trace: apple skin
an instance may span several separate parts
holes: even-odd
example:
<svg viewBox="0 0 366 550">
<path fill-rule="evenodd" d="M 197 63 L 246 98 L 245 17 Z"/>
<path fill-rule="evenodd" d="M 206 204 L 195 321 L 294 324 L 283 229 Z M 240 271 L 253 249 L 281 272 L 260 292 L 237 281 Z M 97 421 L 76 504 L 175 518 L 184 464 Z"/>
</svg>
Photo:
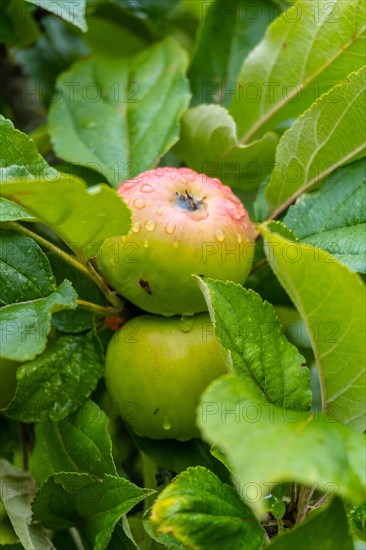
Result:
<svg viewBox="0 0 366 550">
<path fill-rule="evenodd" d="M 155 439 L 178 439 L 182 441 L 201 436 L 195 424 L 196 410 L 201 393 L 212 380 L 227 372 L 224 352 L 213 333 L 213 328 L 208 313 L 203 313 L 190 318 L 169 318 L 151 315 L 137 317 L 127 322 L 112 338 L 107 349 L 105 375 L 107 389 L 114 405 L 121 416 L 133 429 L 139 435 Z"/>
<path fill-rule="evenodd" d="M 17 380 L 16 376 L 17 368 L 22 364 L 16 361 L 13 361 L 3 357 L 0 357 L 0 409 L 7 407 L 7 406 L 13 398 L 16 390 Z"/>
<path fill-rule="evenodd" d="M 244 284 L 251 268 L 254 250 L 254 228 L 243 205 L 230 189 L 218 180 L 185 168 L 161 168 L 142 173 L 133 180 L 126 181 L 119 186 L 118 192 L 132 211 L 132 229 L 129 235 L 109 238 L 102 245 L 96 258 L 97 267 L 108 283 L 124 297 L 145 311 L 166 316 L 184 314 L 188 315 L 208 310 L 206 302 L 192 274 Z"/>
</svg>

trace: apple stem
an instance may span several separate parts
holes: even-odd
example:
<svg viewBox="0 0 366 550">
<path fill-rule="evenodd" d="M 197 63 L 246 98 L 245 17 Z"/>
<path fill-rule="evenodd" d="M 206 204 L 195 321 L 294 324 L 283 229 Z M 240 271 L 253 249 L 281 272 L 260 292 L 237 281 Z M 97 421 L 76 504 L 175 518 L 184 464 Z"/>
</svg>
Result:
<svg viewBox="0 0 366 550">
<path fill-rule="evenodd" d="M 110 289 L 101 276 L 95 269 L 91 262 L 87 262 L 87 268 L 89 276 L 97 285 L 106 297 L 107 299 L 113 306 L 121 311 L 124 309 L 125 301 L 121 299 Z"/>
<path fill-rule="evenodd" d="M 81 308 L 85 310 L 90 311 L 98 315 L 105 317 L 114 316 L 118 316 L 121 312 L 121 308 L 111 307 L 105 307 L 94 303 L 79 299 L 77 299 L 77 305 Z"/>
<path fill-rule="evenodd" d="M 124 306 L 124 301 L 119 298 L 107 285 L 100 275 L 95 270 L 89 261 L 87 266 L 78 261 L 74 256 L 64 251 L 57 246 L 38 234 L 18 223 L 14 222 L 8 222 L 5 226 L 20 232 L 31 238 L 43 247 L 47 248 L 49 250 L 90 279 L 98 286 L 107 299 L 113 306 L 119 310 L 122 310 Z"/>
</svg>

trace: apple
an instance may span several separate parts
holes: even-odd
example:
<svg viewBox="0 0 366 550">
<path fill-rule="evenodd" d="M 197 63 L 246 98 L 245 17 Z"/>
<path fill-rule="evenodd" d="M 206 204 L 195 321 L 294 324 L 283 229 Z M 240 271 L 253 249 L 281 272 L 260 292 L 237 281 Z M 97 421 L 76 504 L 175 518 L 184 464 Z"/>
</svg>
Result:
<svg viewBox="0 0 366 550">
<path fill-rule="evenodd" d="M 243 205 L 230 189 L 218 180 L 185 168 L 171 168 L 167 167 L 149 171 L 119 185 L 118 192 L 133 212 L 133 225 L 129 235 L 110 238 L 103 243 L 96 258 L 97 267 L 108 283 L 124 297 L 145 311 L 170 316 L 181 314 L 189 315 L 207 310 L 206 302 L 192 274 L 233 281 L 237 283 L 244 284 L 251 268 L 254 250 L 254 229 Z"/>
<path fill-rule="evenodd" d="M 170 318 L 153 315 L 143 315 L 130 320 L 112 337 L 107 349 L 105 373 L 107 390 L 116 409 L 121 416 L 135 431 L 139 435 L 155 439 L 165 439 L 174 438 L 184 441 L 200 435 L 195 423 L 196 411 L 200 395 L 210 382 L 226 372 L 224 351 L 215 337 L 209 315 L 205 313 L 188 318 Z"/>
</svg>

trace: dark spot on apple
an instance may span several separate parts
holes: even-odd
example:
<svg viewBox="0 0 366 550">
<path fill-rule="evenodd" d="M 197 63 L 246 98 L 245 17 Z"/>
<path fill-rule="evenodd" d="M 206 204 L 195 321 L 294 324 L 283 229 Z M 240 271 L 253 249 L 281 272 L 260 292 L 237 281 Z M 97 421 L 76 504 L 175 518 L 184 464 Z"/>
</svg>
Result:
<svg viewBox="0 0 366 550">
<path fill-rule="evenodd" d="M 203 274 L 199 274 L 198 273 L 199 277 L 203 278 L 206 276 Z"/>
<path fill-rule="evenodd" d="M 283 43 L 282 47 L 285 48 L 287 48 L 287 43 Z"/>
<path fill-rule="evenodd" d="M 159 409 L 160 408 L 156 408 L 153 413 L 155 415 L 158 413 Z"/>
<path fill-rule="evenodd" d="M 145 279 L 141 279 L 140 278 L 139 283 L 142 289 L 146 291 L 150 296 L 152 293 L 151 289 L 150 289 L 148 281 L 144 280 Z"/>
</svg>

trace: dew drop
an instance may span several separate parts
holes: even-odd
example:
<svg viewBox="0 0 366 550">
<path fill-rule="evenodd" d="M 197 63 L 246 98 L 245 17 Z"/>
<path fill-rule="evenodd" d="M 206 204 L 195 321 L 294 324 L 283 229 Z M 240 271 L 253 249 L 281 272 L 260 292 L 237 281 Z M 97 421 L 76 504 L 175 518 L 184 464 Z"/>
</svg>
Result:
<svg viewBox="0 0 366 550">
<path fill-rule="evenodd" d="M 193 315 L 189 315 L 183 314 L 181 318 L 180 324 L 180 328 L 182 332 L 187 333 L 191 331 L 193 327 Z"/>
<path fill-rule="evenodd" d="M 145 240 L 143 244 L 144 247 L 147 248 L 148 248 L 149 244 L 147 240 Z"/>
<path fill-rule="evenodd" d="M 146 205 L 146 204 L 145 200 L 141 198 L 136 198 L 133 203 L 136 208 L 141 209 L 145 207 Z"/>
<path fill-rule="evenodd" d="M 239 244 L 240 243 L 242 242 L 242 238 L 241 234 L 237 234 L 237 238 Z"/>
<path fill-rule="evenodd" d="M 138 221 L 133 224 L 132 230 L 134 233 L 138 233 L 141 227 L 141 225 L 139 221 Z"/>
<path fill-rule="evenodd" d="M 163 214 L 163 210 L 159 208 L 156 212 L 156 214 L 160 216 L 161 215 Z"/>
<path fill-rule="evenodd" d="M 175 229 L 175 224 L 171 223 L 173 222 L 168 222 L 168 223 L 165 227 L 165 231 L 169 234 L 170 234 L 174 233 Z"/>
<path fill-rule="evenodd" d="M 136 180 L 131 180 L 124 182 L 122 185 L 122 189 L 129 189 L 135 186 L 136 184 Z"/>
<path fill-rule="evenodd" d="M 168 431 L 169 430 L 173 427 L 172 426 L 170 422 L 168 421 L 170 420 L 164 419 L 162 425 L 163 429 Z"/>
<path fill-rule="evenodd" d="M 225 240 L 225 236 L 224 232 L 220 229 L 219 229 L 215 231 L 215 237 L 218 242 L 221 242 Z"/>
<path fill-rule="evenodd" d="M 147 184 L 143 184 L 140 189 L 141 192 L 146 193 L 151 193 L 153 191 L 153 187 L 151 185 Z"/>
<path fill-rule="evenodd" d="M 243 216 L 244 215 L 243 211 L 240 207 L 235 204 L 232 204 L 227 208 L 227 212 L 229 216 L 235 220 L 240 220 Z"/>
<path fill-rule="evenodd" d="M 148 219 L 145 224 L 145 228 L 149 231 L 153 231 L 154 230 L 156 226 L 156 222 L 152 219 Z"/>
</svg>

